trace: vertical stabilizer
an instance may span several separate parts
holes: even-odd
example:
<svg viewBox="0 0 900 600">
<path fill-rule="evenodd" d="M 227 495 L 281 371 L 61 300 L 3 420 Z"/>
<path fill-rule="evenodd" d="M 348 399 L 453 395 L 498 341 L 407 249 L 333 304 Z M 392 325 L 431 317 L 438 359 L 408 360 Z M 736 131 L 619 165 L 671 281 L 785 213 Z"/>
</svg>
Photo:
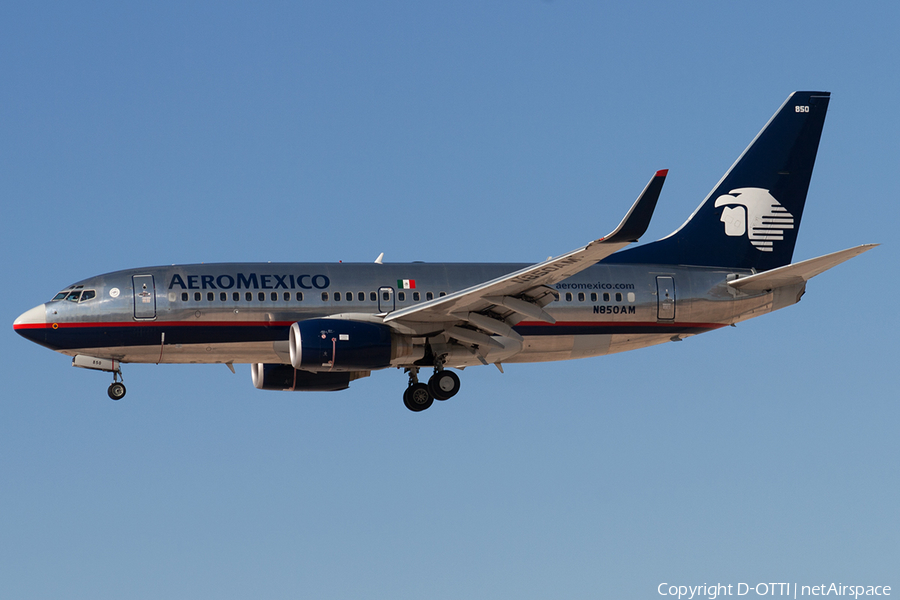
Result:
<svg viewBox="0 0 900 600">
<path fill-rule="evenodd" d="M 829 92 L 793 92 L 682 227 L 666 238 L 615 254 L 607 260 L 613 262 L 670 264 L 752 268 L 762 271 L 790 264 L 793 253 L 830 96 Z"/>
</svg>

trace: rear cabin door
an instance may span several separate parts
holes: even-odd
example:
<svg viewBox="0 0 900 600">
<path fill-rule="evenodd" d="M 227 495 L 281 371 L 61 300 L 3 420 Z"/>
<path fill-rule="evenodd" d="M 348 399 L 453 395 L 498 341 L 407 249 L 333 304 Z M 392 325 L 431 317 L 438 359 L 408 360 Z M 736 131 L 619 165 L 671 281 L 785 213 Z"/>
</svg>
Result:
<svg viewBox="0 0 900 600">
<path fill-rule="evenodd" d="M 670 321 L 675 319 L 676 296 L 675 289 L 674 278 L 670 276 L 657 276 L 658 306 L 658 320 L 663 320 Z"/>
<path fill-rule="evenodd" d="M 156 318 L 156 299 L 154 279 L 153 275 L 133 275 L 134 319 L 152 319 Z"/>
</svg>

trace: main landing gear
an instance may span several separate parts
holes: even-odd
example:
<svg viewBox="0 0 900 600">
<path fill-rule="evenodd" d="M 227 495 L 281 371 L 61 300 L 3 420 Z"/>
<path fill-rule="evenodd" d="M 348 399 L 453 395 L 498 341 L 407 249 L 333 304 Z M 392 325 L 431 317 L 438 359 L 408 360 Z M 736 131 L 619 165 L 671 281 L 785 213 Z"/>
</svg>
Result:
<svg viewBox="0 0 900 600">
<path fill-rule="evenodd" d="M 445 401 L 457 394 L 460 388 L 460 379 L 453 371 L 444 370 L 442 361 L 437 361 L 434 373 L 429 379 L 427 384 L 418 382 L 418 366 L 407 369 L 409 376 L 409 384 L 403 395 L 404 404 L 410 411 L 419 412 L 430 407 L 435 400 Z"/>
</svg>

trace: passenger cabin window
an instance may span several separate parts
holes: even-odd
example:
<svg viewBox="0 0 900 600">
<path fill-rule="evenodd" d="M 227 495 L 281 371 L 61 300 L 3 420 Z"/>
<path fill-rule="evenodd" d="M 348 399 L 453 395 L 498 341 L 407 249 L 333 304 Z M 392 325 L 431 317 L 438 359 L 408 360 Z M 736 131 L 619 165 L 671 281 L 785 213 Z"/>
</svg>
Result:
<svg viewBox="0 0 900 600">
<path fill-rule="evenodd" d="M 579 302 L 583 302 L 585 299 L 585 295 L 583 292 L 579 292 L 578 295 L 578 300 Z"/>
<path fill-rule="evenodd" d="M 389 301 L 390 299 L 390 292 L 386 291 L 383 291 L 382 293 L 382 297 L 384 301 Z"/>
<path fill-rule="evenodd" d="M 590 296 L 591 302 L 596 302 L 598 298 L 598 297 L 596 292 L 592 292 Z"/>
<path fill-rule="evenodd" d="M 208 292 L 207 295 L 207 301 L 211 302 L 214 301 L 214 293 L 212 292 Z"/>
<path fill-rule="evenodd" d="M 433 293 L 429 291 L 430 292 L 426 292 L 426 300 L 432 300 L 434 296 L 433 297 Z"/>
<path fill-rule="evenodd" d="M 303 292 L 298 292 L 297 291 L 296 296 L 297 301 L 303 301 Z"/>
<path fill-rule="evenodd" d="M 329 296 L 328 292 L 322 292 L 321 297 L 323 301 L 328 301 L 328 296 Z"/>
<path fill-rule="evenodd" d="M 446 292 L 441 291 L 439 294 L 439 297 L 443 297 L 446 296 Z"/>
<path fill-rule="evenodd" d="M 363 302 L 365 301 L 365 292 L 363 292 L 359 291 L 357 297 L 358 301 Z"/>
<path fill-rule="evenodd" d="M 232 295 L 232 300 L 235 302 L 239 302 L 240 298 L 240 293 L 238 292 L 233 292 Z"/>
<path fill-rule="evenodd" d="M 253 297 L 252 296 L 252 292 L 248 292 L 250 291 L 246 292 L 245 293 L 245 301 L 247 302 L 251 302 Z"/>
<path fill-rule="evenodd" d="M 288 301 L 290 301 L 291 297 L 291 296 L 290 292 L 284 292 L 283 295 L 283 300 L 287 302 Z"/>
<path fill-rule="evenodd" d="M 571 302 L 573 298 L 571 292 L 567 292 L 565 295 L 565 299 L 567 302 Z"/>
<path fill-rule="evenodd" d="M 265 301 L 265 292 L 258 292 L 258 297 L 259 301 Z"/>
<path fill-rule="evenodd" d="M 183 301 L 188 301 L 189 297 L 187 292 L 183 292 L 181 295 L 182 302 Z"/>
<path fill-rule="evenodd" d="M 398 292 L 398 300 L 401 301 L 405 301 L 406 299 L 405 292 L 401 292 Z"/>
<path fill-rule="evenodd" d="M 370 300 L 371 302 L 375 302 L 377 301 L 377 297 L 376 292 L 372 291 L 374 292 L 370 292 L 369 297 L 370 295 Z"/>
<path fill-rule="evenodd" d="M 276 292 L 271 292 L 270 295 L 270 300 L 274 302 L 278 300 L 278 293 Z"/>
<path fill-rule="evenodd" d="M 220 292 L 220 301 L 223 302 L 227 301 L 227 293 L 225 292 Z"/>
<path fill-rule="evenodd" d="M 623 298 L 622 294 L 618 292 L 615 294 L 615 298 L 616 302 L 621 302 Z"/>
<path fill-rule="evenodd" d="M 339 292 L 335 292 L 334 295 L 334 301 L 336 301 L 336 302 L 341 300 L 341 293 Z"/>
<path fill-rule="evenodd" d="M 414 291 L 416 292 L 413 292 L 413 301 L 417 301 L 416 302 L 420 301 L 420 294 L 418 291 Z"/>
<path fill-rule="evenodd" d="M 194 301 L 200 301 L 201 299 L 201 293 L 199 292 L 195 292 L 194 295 Z"/>
<path fill-rule="evenodd" d="M 605 302 L 609 302 L 610 300 L 610 295 L 608 292 L 604 292 L 603 295 L 603 301 Z"/>
</svg>

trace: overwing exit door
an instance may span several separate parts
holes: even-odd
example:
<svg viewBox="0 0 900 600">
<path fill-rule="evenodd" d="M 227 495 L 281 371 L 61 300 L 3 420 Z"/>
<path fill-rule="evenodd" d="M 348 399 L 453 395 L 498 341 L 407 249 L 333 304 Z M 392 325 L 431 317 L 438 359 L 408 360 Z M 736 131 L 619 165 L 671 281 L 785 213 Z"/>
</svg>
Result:
<svg viewBox="0 0 900 600">
<path fill-rule="evenodd" d="M 395 296 L 393 287 L 383 286 L 378 289 L 378 308 L 380 313 L 385 313 L 392 312 L 395 308 Z"/>
</svg>

